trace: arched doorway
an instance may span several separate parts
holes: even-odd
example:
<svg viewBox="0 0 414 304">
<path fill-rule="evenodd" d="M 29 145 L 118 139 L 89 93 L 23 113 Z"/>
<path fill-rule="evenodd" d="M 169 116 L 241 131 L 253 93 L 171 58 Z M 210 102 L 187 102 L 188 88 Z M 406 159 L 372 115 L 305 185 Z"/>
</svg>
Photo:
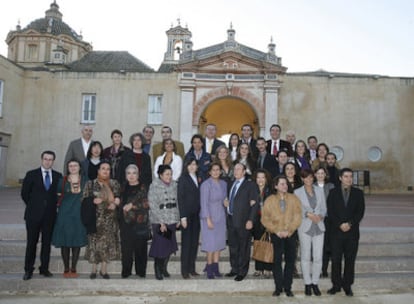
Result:
<svg viewBox="0 0 414 304">
<path fill-rule="evenodd" d="M 228 138 L 231 133 L 241 133 L 241 126 L 244 124 L 248 124 L 252 125 L 255 138 L 259 133 L 259 122 L 256 114 L 250 104 L 245 101 L 238 98 L 230 97 L 223 97 L 211 102 L 206 108 L 200 116 L 199 121 L 199 133 L 203 135 L 206 124 L 212 123 L 217 126 L 217 137 L 220 137 L 224 142 L 228 143 Z"/>
</svg>

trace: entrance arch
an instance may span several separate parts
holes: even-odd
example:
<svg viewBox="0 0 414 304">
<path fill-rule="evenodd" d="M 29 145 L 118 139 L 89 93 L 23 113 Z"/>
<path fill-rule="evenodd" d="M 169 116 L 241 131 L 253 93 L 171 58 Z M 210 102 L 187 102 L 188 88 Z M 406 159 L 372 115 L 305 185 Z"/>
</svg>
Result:
<svg viewBox="0 0 414 304">
<path fill-rule="evenodd" d="M 203 135 L 206 124 L 212 123 L 217 126 L 217 137 L 222 137 L 227 144 L 226 135 L 233 133 L 241 134 L 241 126 L 244 124 L 248 124 L 252 125 L 255 137 L 260 133 L 260 129 L 259 120 L 254 110 L 249 103 L 239 98 L 228 96 L 217 99 L 209 104 L 200 115 L 198 124 L 199 128 L 199 133 Z"/>
</svg>

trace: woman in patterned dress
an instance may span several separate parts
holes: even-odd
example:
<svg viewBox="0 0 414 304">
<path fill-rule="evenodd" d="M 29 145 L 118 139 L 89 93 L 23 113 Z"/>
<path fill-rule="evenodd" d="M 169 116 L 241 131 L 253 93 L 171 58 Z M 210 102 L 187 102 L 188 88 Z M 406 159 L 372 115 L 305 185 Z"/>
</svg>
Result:
<svg viewBox="0 0 414 304">
<path fill-rule="evenodd" d="M 85 187 L 83 195 L 82 210 L 82 219 L 88 234 L 88 243 L 85 254 L 85 258 L 92 264 L 92 270 L 90 276 L 91 279 L 95 279 L 97 275 L 97 264 L 101 263 L 100 275 L 105 279 L 110 279 L 107 270 L 107 263 L 111 260 L 119 259 L 120 255 L 117 213 L 117 207 L 120 203 L 120 187 L 118 182 L 110 178 L 111 167 L 109 162 L 103 160 L 99 166 L 97 179 L 88 182 Z"/>
</svg>

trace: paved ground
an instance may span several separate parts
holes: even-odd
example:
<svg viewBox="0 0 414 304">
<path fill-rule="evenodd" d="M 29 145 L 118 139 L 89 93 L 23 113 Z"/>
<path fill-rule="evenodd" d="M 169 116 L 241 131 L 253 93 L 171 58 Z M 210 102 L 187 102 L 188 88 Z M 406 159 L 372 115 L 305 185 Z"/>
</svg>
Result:
<svg viewBox="0 0 414 304">
<path fill-rule="evenodd" d="M 38 296 L 32 295 L 28 296 L 6 297 L 0 297 L 1 304 L 18 304 L 22 303 L 39 304 L 71 304 L 90 303 L 95 302 L 101 304 L 153 304 L 157 303 L 180 304 L 224 303 L 229 304 L 247 304 L 278 303 L 282 304 L 287 303 L 291 304 L 298 303 L 309 303 L 326 304 L 330 303 L 341 304 L 388 304 L 392 303 L 399 304 L 410 304 L 414 303 L 414 293 L 406 293 L 404 294 L 368 294 L 361 296 L 351 298 L 341 295 L 336 296 L 306 297 L 302 295 L 298 295 L 293 298 L 289 298 L 282 296 L 277 298 L 266 296 L 232 295 L 189 295 L 173 294 L 162 296 L 145 295 L 135 296 L 100 296 L 96 295 L 90 296 L 55 296 Z"/>
</svg>

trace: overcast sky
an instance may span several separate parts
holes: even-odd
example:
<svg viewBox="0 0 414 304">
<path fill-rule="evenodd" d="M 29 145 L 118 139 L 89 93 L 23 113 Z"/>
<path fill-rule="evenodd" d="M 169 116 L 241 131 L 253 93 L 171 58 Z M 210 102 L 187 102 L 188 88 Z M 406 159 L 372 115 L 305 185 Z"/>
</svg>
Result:
<svg viewBox="0 0 414 304">
<path fill-rule="evenodd" d="M 230 22 L 236 31 L 236 41 L 261 51 L 265 52 L 272 36 L 276 45 L 276 54 L 282 58 L 282 64 L 288 68 L 288 72 L 301 72 L 322 69 L 333 72 L 365 73 L 393 76 L 414 76 L 414 1 L 410 0 L 250 0 L 151 0 L 147 1 L 129 0 L 106 1 L 98 0 L 57 0 L 64 21 L 78 33 L 82 32 L 84 40 L 92 43 L 94 50 L 126 50 L 154 69 L 158 69 L 167 47 L 167 38 L 165 32 L 180 19 L 182 27 L 187 25 L 192 34 L 193 47 L 195 50 L 225 41 Z M 53 0 L 11 0 L 0 9 L 0 54 L 7 57 L 7 46 L 4 41 L 9 31 L 14 29 L 19 19 L 23 28 L 35 19 L 43 18 Z"/>
</svg>

